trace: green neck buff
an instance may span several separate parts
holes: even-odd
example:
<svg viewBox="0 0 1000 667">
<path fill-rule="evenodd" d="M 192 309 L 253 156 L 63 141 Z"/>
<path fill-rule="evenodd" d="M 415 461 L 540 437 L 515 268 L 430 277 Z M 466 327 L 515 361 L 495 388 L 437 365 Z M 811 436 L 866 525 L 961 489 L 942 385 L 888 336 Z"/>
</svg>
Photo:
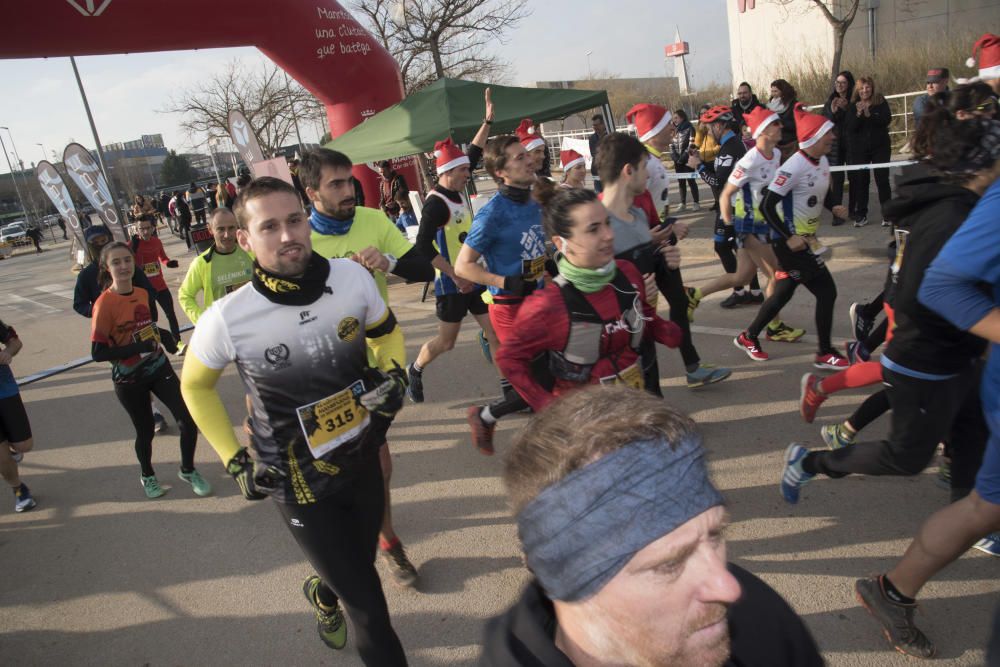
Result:
<svg viewBox="0 0 1000 667">
<path fill-rule="evenodd" d="M 584 293 L 594 293 L 599 291 L 612 281 L 618 271 L 614 260 L 599 269 L 588 269 L 575 266 L 563 255 L 559 255 L 557 262 L 559 273 L 563 276 L 579 290 Z"/>
</svg>

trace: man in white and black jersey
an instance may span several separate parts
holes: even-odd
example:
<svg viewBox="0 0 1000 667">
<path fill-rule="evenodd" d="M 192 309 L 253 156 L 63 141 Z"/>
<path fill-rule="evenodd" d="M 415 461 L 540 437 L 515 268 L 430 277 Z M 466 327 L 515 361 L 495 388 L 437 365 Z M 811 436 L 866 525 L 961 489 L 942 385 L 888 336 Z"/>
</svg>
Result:
<svg viewBox="0 0 1000 667">
<path fill-rule="evenodd" d="M 253 181 L 241 191 L 234 206 L 240 246 L 255 257 L 251 283 L 215 301 L 200 318 L 186 356 L 182 380 L 182 393 L 200 430 L 215 449 L 247 499 L 256 500 L 271 495 L 297 543 L 318 573 L 305 579 L 303 591 L 316 613 L 318 633 L 325 644 L 338 650 L 346 644 L 346 625 L 341 605 L 353 619 L 358 652 L 366 666 L 406 666 L 403 650 L 393 629 L 374 560 L 383 513 L 384 497 L 378 450 L 389 422 L 402 406 L 406 384 L 403 335 L 367 269 L 348 259 L 326 260 L 312 250 L 309 223 L 296 188 L 280 179 L 265 177 Z M 216 387 L 224 368 L 234 362 L 252 403 L 252 456 L 239 444 Z M 377 367 L 368 366 L 369 346 Z"/>
<path fill-rule="evenodd" d="M 848 361 L 834 349 L 831 340 L 833 313 L 837 292 L 833 278 L 822 259 L 811 248 L 807 238 L 815 238 L 829 183 L 829 165 L 825 157 L 831 148 L 834 137 L 832 123 L 824 117 L 807 112 L 802 104 L 797 104 L 794 109 L 796 128 L 800 149 L 779 168 L 774 180 L 765 191 L 759 210 L 776 236 L 771 245 L 781 268 L 777 272 L 774 292 L 761 307 L 751 326 L 734 339 L 734 344 L 755 361 L 766 361 L 769 355 L 760 348 L 758 337 L 762 329 L 773 320 L 790 299 L 800 283 L 816 296 L 816 327 L 819 343 L 813 366 L 826 370 L 838 370 L 849 366 Z M 845 206 L 834 207 L 833 215 L 846 216 Z"/>
<path fill-rule="evenodd" d="M 436 270 L 435 282 L 436 312 L 439 321 L 437 335 L 422 346 L 416 360 L 407 368 L 410 381 L 408 396 L 416 404 L 424 401 L 423 372 L 434 359 L 454 348 L 465 315 L 472 315 L 481 328 L 479 336 L 484 353 L 499 348 L 488 314 L 488 305 L 482 299 L 485 288 L 460 277 L 455 273 L 453 265 L 471 228 L 473 214 L 461 195 L 481 160 L 495 112 L 488 87 L 485 92 L 486 109 L 484 119 L 466 154 L 448 138 L 435 144 L 437 184 L 429 193 L 423 207 L 415 247 L 423 256 L 429 258 Z"/>
</svg>

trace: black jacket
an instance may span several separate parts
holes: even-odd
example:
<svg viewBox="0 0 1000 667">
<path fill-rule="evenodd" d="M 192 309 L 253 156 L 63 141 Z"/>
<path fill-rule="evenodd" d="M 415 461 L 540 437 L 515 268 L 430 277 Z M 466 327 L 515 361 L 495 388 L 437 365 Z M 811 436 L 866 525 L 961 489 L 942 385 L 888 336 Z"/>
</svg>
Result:
<svg viewBox="0 0 1000 667">
<path fill-rule="evenodd" d="M 957 373 L 965 369 L 986 350 L 987 343 L 982 339 L 958 328 L 919 302 L 918 294 L 923 277 L 928 267 L 948 240 L 959 228 L 979 200 L 979 196 L 966 188 L 941 182 L 935 177 L 917 177 L 898 186 L 897 197 L 887 203 L 884 215 L 896 221 L 897 226 L 907 233 L 903 243 L 897 242 L 897 263 L 902 258 L 901 265 L 894 277 L 895 289 L 889 302 L 896 314 L 896 330 L 884 354 L 893 362 L 914 371 L 941 375 Z"/>
<path fill-rule="evenodd" d="M 730 105 L 734 116 L 740 127 L 746 125 L 744 118 L 745 114 L 750 113 L 754 109 L 762 106 L 756 94 L 752 94 L 750 102 L 746 109 L 742 107 L 738 99 L 733 99 Z"/>
<path fill-rule="evenodd" d="M 849 104 L 845 112 L 844 125 L 844 135 L 847 140 L 847 156 L 862 155 L 890 147 L 889 128 L 892 119 L 891 111 L 887 101 L 883 100 L 880 104 L 876 104 L 871 107 L 869 116 L 858 115 L 856 102 Z"/>
<path fill-rule="evenodd" d="M 837 95 L 835 89 L 828 98 L 823 107 L 823 115 L 833 122 L 836 138 L 833 146 L 828 156 L 831 165 L 845 164 L 848 143 L 844 134 L 844 122 L 846 118 L 847 106 L 836 111 L 832 110 L 832 104 Z M 855 85 L 854 76 L 849 72 L 843 72 L 837 76 L 843 75 L 848 81 L 847 92 L 848 107 L 851 95 Z"/>
<path fill-rule="evenodd" d="M 814 641 L 805 625 L 783 598 L 757 577 L 731 563 L 728 567 L 743 589 L 743 596 L 729 611 L 731 655 L 725 667 L 810 667 L 824 665 L 823 660 Z M 510 610 L 488 622 L 479 663 L 480 667 L 573 667 L 572 661 L 554 645 L 556 622 L 552 602 L 547 598 L 537 582 L 532 581 L 524 590 L 520 598 Z"/>
</svg>

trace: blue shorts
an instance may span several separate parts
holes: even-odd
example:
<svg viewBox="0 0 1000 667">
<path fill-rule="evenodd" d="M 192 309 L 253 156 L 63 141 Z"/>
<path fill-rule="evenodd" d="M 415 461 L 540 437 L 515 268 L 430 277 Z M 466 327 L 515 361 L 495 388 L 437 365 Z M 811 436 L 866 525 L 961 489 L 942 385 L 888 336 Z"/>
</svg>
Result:
<svg viewBox="0 0 1000 667">
<path fill-rule="evenodd" d="M 741 232 L 736 234 L 735 241 L 737 249 L 745 249 L 747 238 L 751 236 L 755 237 L 763 246 L 770 246 L 770 235 L 767 233 L 759 233 Z"/>
<path fill-rule="evenodd" d="M 985 411 L 985 418 L 990 431 L 990 436 L 979 472 L 976 479 L 975 488 L 980 497 L 991 503 L 1000 505 L 1000 406 L 993 406 L 992 411 Z"/>
</svg>

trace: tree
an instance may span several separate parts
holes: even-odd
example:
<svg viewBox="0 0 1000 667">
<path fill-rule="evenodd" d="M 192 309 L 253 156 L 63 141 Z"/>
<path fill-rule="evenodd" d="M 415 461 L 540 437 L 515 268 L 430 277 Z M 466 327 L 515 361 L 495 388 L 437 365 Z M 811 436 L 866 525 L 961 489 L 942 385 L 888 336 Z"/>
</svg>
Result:
<svg viewBox="0 0 1000 667">
<path fill-rule="evenodd" d="M 497 42 L 503 43 L 505 34 L 531 13 L 526 8 L 526 0 L 385 0 L 360 0 L 354 5 L 368 23 L 368 27 L 399 64 L 406 92 L 412 92 L 441 77 L 463 78 L 496 83 L 503 78 L 508 63 L 490 53 L 489 46 Z"/>
<path fill-rule="evenodd" d="M 834 80 L 840 71 L 844 40 L 848 30 L 855 18 L 859 8 L 860 0 L 810 0 L 814 6 L 818 7 L 832 28 L 834 36 L 834 49 L 831 70 L 831 76 Z M 845 5 L 847 9 L 841 17 L 837 17 L 827 3 L 836 8 L 836 4 Z M 780 4 L 788 7 L 794 2 L 801 4 L 798 0 L 779 0 Z"/>
<path fill-rule="evenodd" d="M 287 77 L 277 65 L 269 61 L 258 67 L 247 67 L 240 58 L 228 62 L 225 70 L 173 97 L 160 112 L 185 114 L 180 126 L 197 147 L 213 136 L 228 136 L 228 114 L 234 109 L 242 112 L 257 135 L 265 155 L 272 155 L 294 137 L 295 121 L 315 120 L 324 114 L 323 107 L 313 95 Z"/>
<path fill-rule="evenodd" d="M 196 178 L 196 173 L 188 160 L 184 157 L 177 154 L 175 150 L 170 150 L 163 163 L 161 169 L 161 182 L 165 185 L 173 185 L 189 183 Z"/>
</svg>

